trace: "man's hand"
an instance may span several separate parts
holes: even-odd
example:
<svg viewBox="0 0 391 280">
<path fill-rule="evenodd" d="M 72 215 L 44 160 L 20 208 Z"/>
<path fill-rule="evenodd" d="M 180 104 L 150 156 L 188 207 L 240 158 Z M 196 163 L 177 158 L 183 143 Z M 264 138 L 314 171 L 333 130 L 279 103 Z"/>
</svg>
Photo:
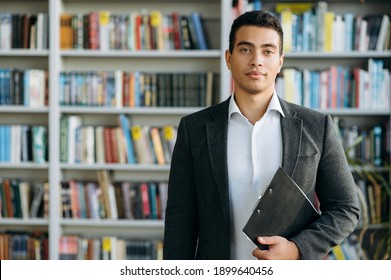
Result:
<svg viewBox="0 0 391 280">
<path fill-rule="evenodd" d="M 301 259 L 301 255 L 299 249 L 295 243 L 286 239 L 286 238 L 279 236 L 271 236 L 267 237 L 258 237 L 257 240 L 260 244 L 268 245 L 269 248 L 266 250 L 261 250 L 257 248 L 252 252 L 253 256 L 260 260 L 296 260 Z"/>
</svg>

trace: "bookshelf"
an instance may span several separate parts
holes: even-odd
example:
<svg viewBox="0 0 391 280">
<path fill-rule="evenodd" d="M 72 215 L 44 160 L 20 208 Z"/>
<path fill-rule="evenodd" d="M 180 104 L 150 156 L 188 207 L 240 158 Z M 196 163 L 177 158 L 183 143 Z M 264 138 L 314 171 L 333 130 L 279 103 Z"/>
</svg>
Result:
<svg viewBox="0 0 391 280">
<path fill-rule="evenodd" d="M 70 0 L 20 0 L 3 2 L 0 13 L 49 13 L 49 49 L 0 49 L 0 68 L 42 69 L 49 72 L 49 104 L 39 108 L 11 105 L 0 105 L 0 125 L 13 125 L 17 124 L 44 125 L 48 127 L 48 162 L 41 164 L 30 162 L 12 163 L 0 161 L 0 178 L 10 177 L 21 178 L 37 182 L 49 182 L 50 188 L 49 218 L 28 219 L 0 218 L 1 229 L 32 232 L 39 231 L 48 233 L 49 250 L 47 256 L 51 259 L 60 259 L 60 237 L 66 235 L 75 235 L 96 237 L 113 236 L 120 238 L 134 238 L 163 239 L 163 220 L 115 220 L 67 219 L 63 218 L 60 207 L 61 189 L 60 182 L 71 179 L 80 180 L 97 180 L 97 171 L 108 170 L 112 181 L 164 181 L 168 179 L 169 165 L 104 163 L 87 164 L 83 163 L 65 163 L 60 161 L 60 120 L 62 116 L 78 115 L 84 125 L 97 125 L 116 126 L 119 113 L 131 117 L 132 122 L 139 125 L 176 125 L 182 116 L 201 109 L 197 106 L 181 107 L 138 107 L 66 106 L 60 104 L 60 73 L 66 71 L 124 71 L 165 72 L 169 73 L 182 72 L 213 72 L 213 103 L 225 100 L 230 94 L 230 74 L 226 68 L 224 54 L 228 44 L 228 35 L 232 17 L 231 1 L 219 0 L 184 1 L 174 0 L 127 1 L 119 0 L 112 1 Z M 109 11 L 113 14 L 122 14 L 134 11 L 152 11 L 157 9 L 164 14 L 169 14 L 175 11 L 182 14 L 189 14 L 196 10 L 202 15 L 209 43 L 209 50 L 124 50 L 60 49 L 60 17 L 62 13 L 77 14 L 86 14 L 92 11 Z M 365 68 L 370 58 L 383 60 L 386 67 L 390 68 L 391 50 L 381 51 L 324 52 L 320 51 L 286 53 L 284 68 L 294 68 L 325 69 L 336 64 Z M 369 126 L 391 119 L 390 109 L 335 108 L 322 110 L 344 120 L 346 124 Z M 387 1 L 371 1 L 371 3 L 362 3 L 357 0 L 327 1 L 329 10 L 337 11 L 342 14 L 349 11 L 356 15 L 365 10 L 365 14 L 384 12 Z M 272 1 L 262 1 L 263 8 L 272 11 L 276 3 Z M 377 168 L 390 179 L 391 169 L 385 165 Z M 387 225 L 370 225 L 375 229 L 386 229 Z M 284 3 L 304 1 L 279 1 Z M 316 5 L 317 1 L 305 1 L 310 2 Z"/>
<path fill-rule="evenodd" d="M 25 70 L 28 69 L 38 69 L 42 71 L 48 71 L 49 65 L 49 50 L 41 46 L 27 49 L 15 49 L 5 48 L 3 40 L 0 48 L 0 69 L 6 69 L 12 67 Z M 41 106 L 37 107 L 27 106 L 4 105 L 3 102 L 0 108 L 0 126 L 19 126 L 23 125 L 38 126 L 47 126 L 49 121 L 48 116 L 49 110 L 48 106 Z M 33 161 L 17 162 L 13 160 L 10 162 L 0 162 L 0 177 L 4 184 L 4 178 L 17 178 L 21 180 L 27 180 L 34 183 L 43 182 L 47 182 L 49 175 L 49 163 L 37 163 Z M 49 225 L 48 219 L 41 217 L 33 219 L 28 218 L 24 219 L 9 218 L 5 219 L 1 218 L 1 233 L 6 230 L 18 232 L 23 231 L 28 232 L 30 237 L 20 234 L 20 238 L 39 241 L 41 248 L 46 247 L 47 241 L 45 237 L 48 231 Z M 7 1 L 1 5 L 0 9 L 2 26 L 1 32 L 4 37 L 3 23 L 4 25 L 4 13 L 10 13 L 14 14 L 19 13 L 35 15 L 48 13 L 48 5 L 47 1 L 37 1 L 31 4 L 26 1 L 22 2 L 18 1 L 12 3 Z M 36 235 L 37 232 L 42 234 Z M 3 235 L 2 242 L 4 243 Z"/>
</svg>

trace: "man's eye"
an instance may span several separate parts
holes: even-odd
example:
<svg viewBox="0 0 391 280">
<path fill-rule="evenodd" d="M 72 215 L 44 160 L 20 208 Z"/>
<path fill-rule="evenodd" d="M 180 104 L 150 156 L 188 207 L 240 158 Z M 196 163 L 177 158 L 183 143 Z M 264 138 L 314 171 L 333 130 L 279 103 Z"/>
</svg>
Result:
<svg viewBox="0 0 391 280">
<path fill-rule="evenodd" d="M 246 48 L 241 49 L 241 52 L 244 53 L 249 53 L 250 51 L 250 49 Z"/>
<path fill-rule="evenodd" d="M 272 55 L 274 52 L 270 50 L 266 50 L 263 52 L 267 55 Z"/>
</svg>

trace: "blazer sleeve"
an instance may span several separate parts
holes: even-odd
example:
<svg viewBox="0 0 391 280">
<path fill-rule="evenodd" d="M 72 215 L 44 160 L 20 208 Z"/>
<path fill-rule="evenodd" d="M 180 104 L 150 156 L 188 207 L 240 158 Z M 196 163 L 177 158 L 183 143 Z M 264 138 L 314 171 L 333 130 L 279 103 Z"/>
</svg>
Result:
<svg viewBox="0 0 391 280">
<path fill-rule="evenodd" d="M 318 166 L 315 190 L 320 202 L 320 209 L 322 213 L 319 219 L 297 235 L 291 239 L 297 244 L 301 252 L 303 259 L 321 259 L 336 245 L 340 243 L 353 232 L 358 222 L 359 214 L 358 199 L 352 174 L 349 168 L 347 161 L 341 142 L 336 134 L 331 116 L 327 115 L 325 118 L 324 133 L 322 147 L 322 151 Z"/>
<path fill-rule="evenodd" d="M 195 255 L 198 235 L 198 217 L 196 193 L 194 183 L 193 160 L 191 153 L 191 148 L 189 144 L 188 133 L 188 129 L 185 118 L 182 118 L 178 127 L 177 138 L 172 157 L 168 186 L 168 197 L 165 220 L 163 259 L 194 259 Z"/>
</svg>

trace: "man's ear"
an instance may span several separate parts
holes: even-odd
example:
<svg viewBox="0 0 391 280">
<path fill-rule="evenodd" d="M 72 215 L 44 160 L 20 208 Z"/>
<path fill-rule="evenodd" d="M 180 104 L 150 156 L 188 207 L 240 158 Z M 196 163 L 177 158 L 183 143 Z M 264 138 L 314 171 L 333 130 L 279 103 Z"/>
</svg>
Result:
<svg viewBox="0 0 391 280">
<path fill-rule="evenodd" d="M 282 54 L 280 58 L 280 65 L 278 69 L 278 72 L 279 74 L 283 65 L 284 58 L 284 54 Z"/>
<path fill-rule="evenodd" d="M 225 52 L 225 58 L 226 64 L 228 69 L 231 70 L 231 54 L 229 50 L 227 49 Z"/>
</svg>

